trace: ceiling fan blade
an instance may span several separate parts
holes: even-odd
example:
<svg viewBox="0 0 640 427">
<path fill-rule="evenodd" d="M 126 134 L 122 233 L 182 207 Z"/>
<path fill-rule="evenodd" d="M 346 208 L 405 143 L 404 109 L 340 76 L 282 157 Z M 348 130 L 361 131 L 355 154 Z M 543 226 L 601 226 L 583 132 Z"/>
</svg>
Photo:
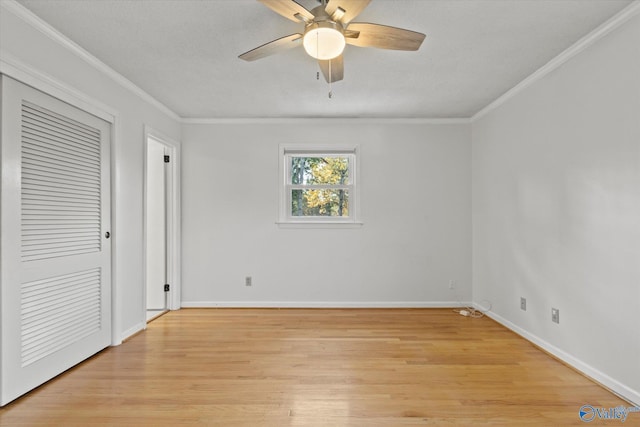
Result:
<svg viewBox="0 0 640 427">
<path fill-rule="evenodd" d="M 404 29 L 377 24 L 367 23 L 351 23 L 348 27 L 345 33 L 345 39 L 346 43 L 361 47 L 372 47 L 384 49 L 415 51 L 419 49 L 426 36 L 424 34 Z M 357 36 L 353 37 L 357 31 Z"/>
<path fill-rule="evenodd" d="M 302 34 L 295 33 L 267 43 L 251 50 L 240 55 L 239 58 L 248 61 L 253 61 L 268 56 L 299 46 L 302 40 Z"/>
<path fill-rule="evenodd" d="M 282 16 L 295 22 L 299 22 L 307 20 L 314 20 L 314 15 L 305 8 L 293 0 L 257 0 L 266 6 Z"/>
<path fill-rule="evenodd" d="M 336 21 L 338 21 L 345 25 L 355 18 L 358 15 L 367 7 L 371 0 L 330 0 L 325 9 L 328 15 L 332 17 Z"/>
<path fill-rule="evenodd" d="M 327 82 L 330 83 L 342 80 L 344 76 L 344 68 L 343 55 L 339 55 L 339 56 L 331 60 L 319 60 L 318 62 L 322 72 Z"/>
</svg>

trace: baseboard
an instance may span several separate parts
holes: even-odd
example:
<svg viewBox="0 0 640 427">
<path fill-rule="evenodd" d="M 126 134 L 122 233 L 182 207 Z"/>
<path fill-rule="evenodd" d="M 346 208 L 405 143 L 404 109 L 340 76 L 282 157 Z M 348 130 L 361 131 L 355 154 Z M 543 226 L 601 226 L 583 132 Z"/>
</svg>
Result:
<svg viewBox="0 0 640 427">
<path fill-rule="evenodd" d="M 490 311 L 485 313 L 489 317 L 542 349 L 608 389 L 633 405 L 640 406 L 640 392 L 632 389 L 607 375 L 579 359 L 518 326 L 497 314 Z M 480 305 L 474 304 L 479 309 L 483 309 Z"/>
<path fill-rule="evenodd" d="M 470 302 L 444 301 L 425 302 L 405 301 L 383 301 L 361 302 L 323 301 L 319 302 L 309 301 L 182 301 L 181 307 L 186 308 L 445 308 L 467 306 L 471 304 Z"/>
<path fill-rule="evenodd" d="M 146 322 L 141 322 L 136 324 L 132 327 L 122 332 L 121 341 L 124 341 L 136 334 L 142 331 L 146 328 Z"/>
</svg>

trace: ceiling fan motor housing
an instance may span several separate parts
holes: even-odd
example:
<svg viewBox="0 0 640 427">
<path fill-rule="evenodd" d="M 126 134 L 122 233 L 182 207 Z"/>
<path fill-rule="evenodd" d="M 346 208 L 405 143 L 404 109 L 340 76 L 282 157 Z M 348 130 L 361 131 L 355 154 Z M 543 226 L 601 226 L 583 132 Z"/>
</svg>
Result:
<svg viewBox="0 0 640 427">
<path fill-rule="evenodd" d="M 321 5 L 313 10 L 314 19 L 306 24 L 303 39 L 303 44 L 305 49 L 309 55 L 320 60 L 330 60 L 342 54 L 346 43 L 344 36 L 344 28 L 341 23 L 332 20 Z"/>
</svg>

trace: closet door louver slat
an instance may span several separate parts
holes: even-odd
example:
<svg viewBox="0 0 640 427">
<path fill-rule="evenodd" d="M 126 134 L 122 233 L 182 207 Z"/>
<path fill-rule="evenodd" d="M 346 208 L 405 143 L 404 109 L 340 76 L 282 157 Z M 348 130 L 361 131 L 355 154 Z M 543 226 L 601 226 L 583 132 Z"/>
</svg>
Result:
<svg viewBox="0 0 640 427">
<path fill-rule="evenodd" d="M 21 213 L 22 235 L 21 258 L 23 262 L 101 251 L 101 184 L 99 168 L 94 166 L 100 164 L 100 131 L 23 100 L 22 109 L 22 130 L 24 137 L 22 141 L 22 202 Z M 55 240 L 51 241 L 51 233 L 55 233 Z"/>
<path fill-rule="evenodd" d="M 101 309 L 101 293 L 100 278 L 101 272 L 99 268 L 22 284 L 21 295 L 21 329 L 22 344 L 21 349 L 22 367 L 27 366 L 49 355 L 66 346 L 100 330 L 102 326 Z"/>
</svg>

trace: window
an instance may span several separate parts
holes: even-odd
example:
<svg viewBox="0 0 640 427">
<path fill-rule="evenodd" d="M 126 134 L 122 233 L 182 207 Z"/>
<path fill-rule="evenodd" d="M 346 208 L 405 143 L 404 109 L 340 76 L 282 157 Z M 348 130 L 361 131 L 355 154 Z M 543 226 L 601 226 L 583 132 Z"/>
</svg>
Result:
<svg viewBox="0 0 640 427">
<path fill-rule="evenodd" d="M 307 146 L 282 146 L 281 151 L 281 175 L 283 182 L 281 187 L 280 218 L 280 223 L 297 223 L 352 224 L 356 223 L 357 201 L 356 185 L 357 181 L 357 155 L 355 147 L 346 148 L 326 147 L 311 148 Z"/>
</svg>

